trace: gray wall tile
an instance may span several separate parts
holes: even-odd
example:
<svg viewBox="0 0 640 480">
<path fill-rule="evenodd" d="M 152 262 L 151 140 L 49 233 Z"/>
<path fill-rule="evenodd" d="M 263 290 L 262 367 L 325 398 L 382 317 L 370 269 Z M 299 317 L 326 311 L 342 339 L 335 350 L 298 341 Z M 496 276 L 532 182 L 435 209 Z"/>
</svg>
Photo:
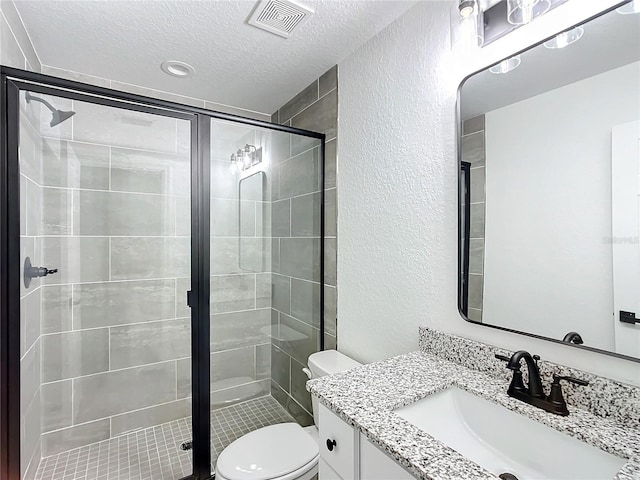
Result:
<svg viewBox="0 0 640 480">
<path fill-rule="evenodd" d="M 150 280 L 119 282 L 98 283 L 74 285 L 74 328 L 80 329 L 170 319 L 175 317 L 175 280 Z"/>
<path fill-rule="evenodd" d="M 485 115 L 480 115 L 475 117 L 474 117 L 463 122 L 463 135 L 474 133 L 485 129 Z"/>
<path fill-rule="evenodd" d="M 472 167 L 485 165 L 485 143 L 484 130 L 473 134 L 462 136 L 462 157 L 464 161 L 471 163 Z"/>
<path fill-rule="evenodd" d="M 42 73 L 70 80 L 102 87 L 110 88 L 111 84 L 110 80 L 81 73 L 45 65 L 42 69 Z"/>
<path fill-rule="evenodd" d="M 279 109 L 278 114 L 279 121 L 282 122 L 289 119 L 306 108 L 318 99 L 318 81 L 316 80 L 299 93 L 283 106 Z"/>
<path fill-rule="evenodd" d="M 320 155 L 319 148 L 313 148 L 302 153 L 273 168 L 279 171 L 279 183 L 278 187 L 277 198 L 283 199 L 315 192 L 320 191 Z"/>
<path fill-rule="evenodd" d="M 311 238 L 284 238 L 280 240 L 280 270 L 283 274 L 309 280 L 319 281 L 320 247 L 320 240 Z"/>
<path fill-rule="evenodd" d="M 287 392 L 290 392 L 290 356 L 274 345 L 272 345 L 271 352 L 271 377 L 281 388 Z"/>
<path fill-rule="evenodd" d="M 256 366 L 256 379 L 271 379 L 271 343 L 264 343 L 266 344 L 257 345 L 255 346 Z"/>
<path fill-rule="evenodd" d="M 256 274 L 256 308 L 266 308 L 271 307 L 272 303 L 271 273 L 262 273 L 260 274 Z"/>
<path fill-rule="evenodd" d="M 337 140 L 333 139 L 325 144 L 325 188 L 329 189 L 336 186 L 337 160 Z"/>
<path fill-rule="evenodd" d="M 485 203 L 475 204 L 470 206 L 470 238 L 484 238 L 485 230 Z"/>
<path fill-rule="evenodd" d="M 54 188 L 41 188 L 42 197 L 41 230 L 42 235 L 70 235 L 72 227 L 71 204 L 71 191 L 69 190 Z"/>
<path fill-rule="evenodd" d="M 191 353 L 191 323 L 190 318 L 180 319 L 118 327 L 111 327 L 109 341 L 110 349 L 111 369 L 118 369 L 189 357 Z"/>
<path fill-rule="evenodd" d="M 324 133 L 327 139 L 331 139 L 337 136 L 337 119 L 338 97 L 337 90 L 334 90 L 325 96 L 302 112 L 292 118 L 291 123 L 293 127 Z"/>
<path fill-rule="evenodd" d="M 185 318 L 191 316 L 191 310 L 187 303 L 187 292 L 191 290 L 191 278 L 176 278 L 176 300 L 177 304 L 176 309 L 176 318 Z"/>
<path fill-rule="evenodd" d="M 176 120 L 172 118 L 99 105 L 85 102 L 76 102 L 73 109 L 77 112 L 76 118 L 82 118 L 82 121 L 74 122 L 73 136 L 76 141 L 109 145 L 116 147 L 127 147 L 167 153 L 176 153 Z M 107 124 L 104 119 L 109 119 Z"/>
<path fill-rule="evenodd" d="M 41 298 L 42 288 L 37 288 L 24 298 L 21 302 L 21 328 L 22 336 L 21 340 L 23 344 L 22 355 L 36 342 L 40 335 L 41 327 L 41 318 L 42 302 Z"/>
<path fill-rule="evenodd" d="M 336 64 L 319 78 L 319 94 L 321 97 L 332 90 L 338 87 L 338 67 Z"/>
<path fill-rule="evenodd" d="M 255 365 L 255 346 L 250 346 L 237 349 L 217 352 L 211 354 L 211 385 L 212 391 L 231 387 L 229 386 L 244 384 L 256 380 Z"/>
<path fill-rule="evenodd" d="M 21 360 L 20 365 L 20 375 L 21 379 L 20 386 L 20 398 L 21 412 L 25 413 L 39 390 L 41 382 L 41 374 L 40 370 L 41 360 L 41 343 L 39 339 L 30 350 L 25 355 Z"/>
<path fill-rule="evenodd" d="M 72 380 L 65 380 L 59 382 L 43 384 L 41 387 L 41 392 L 42 410 L 41 414 L 42 420 L 42 431 L 46 433 L 50 431 L 72 426 Z"/>
<path fill-rule="evenodd" d="M 42 261 L 45 266 L 59 269 L 57 274 L 45 277 L 44 282 L 57 284 L 64 283 L 95 282 L 109 280 L 109 239 L 97 237 L 92 238 L 64 237 L 46 237 L 41 240 L 42 248 Z"/>
<path fill-rule="evenodd" d="M 336 200 L 336 196 L 337 190 L 335 189 L 325 190 L 325 236 L 337 236 L 337 221 Z"/>
<path fill-rule="evenodd" d="M 477 274 L 483 274 L 484 254 L 484 239 L 469 239 L 469 272 Z"/>
<path fill-rule="evenodd" d="M 152 278 L 188 277 L 190 273 L 190 238 L 177 238 L 168 237 L 164 238 L 111 238 L 111 275 L 113 280 Z"/>
<path fill-rule="evenodd" d="M 139 410 L 111 417 L 111 435 L 113 436 L 125 434 L 136 430 L 158 425 L 187 417 L 191 415 L 191 399 L 182 399 L 176 401 Z"/>
<path fill-rule="evenodd" d="M 42 371 L 43 382 L 49 382 L 107 371 L 109 367 L 109 354 L 108 347 L 109 337 L 108 328 L 91 330 L 60 333 L 47 335 L 42 338 L 42 354 L 43 358 Z"/>
<path fill-rule="evenodd" d="M 255 275 L 251 274 L 230 275 L 212 276 L 210 280 L 210 295 L 211 313 L 220 313 L 233 311 L 253 309 L 255 307 L 256 289 L 256 282 Z"/>
<path fill-rule="evenodd" d="M 296 197 L 291 199 L 291 236 L 298 237 L 311 236 L 320 237 L 320 226 L 321 196 L 319 192 L 312 194 Z"/>
<path fill-rule="evenodd" d="M 337 288 L 330 286 L 325 286 L 325 298 L 324 296 L 325 304 L 324 316 L 325 318 L 325 332 L 335 336 L 336 334 L 337 308 Z"/>
<path fill-rule="evenodd" d="M 113 148 L 111 156 L 111 189 L 119 191 L 177 195 L 188 195 L 190 191 L 190 161 L 189 157 L 177 155 L 142 151 L 138 150 Z"/>
<path fill-rule="evenodd" d="M 288 327 L 294 335 L 289 335 L 286 330 L 281 332 L 281 336 L 284 340 L 274 340 L 274 344 L 302 364 L 307 364 L 309 355 L 319 350 L 319 330 L 293 318 L 284 314 L 280 314 L 280 326 Z"/>
<path fill-rule="evenodd" d="M 211 315 L 211 347 L 213 352 L 246 346 L 251 346 L 268 342 L 270 332 L 269 327 L 271 323 L 271 309 L 258 309 L 239 312 Z"/>
<path fill-rule="evenodd" d="M 290 279 L 291 278 L 276 274 L 272 274 L 272 307 L 284 313 L 290 313 L 291 290 Z"/>
<path fill-rule="evenodd" d="M 324 346 L 325 350 L 337 349 L 337 341 L 336 337 L 325 333 L 324 337 L 325 341 L 325 345 Z"/>
<path fill-rule="evenodd" d="M 247 201 L 240 202 L 236 199 L 213 198 L 211 202 L 211 236 L 219 236 L 238 237 L 242 232 L 242 236 L 255 236 L 255 202 Z"/>
<path fill-rule="evenodd" d="M 291 315 L 297 319 L 319 328 L 320 318 L 320 284 L 293 278 L 291 281 Z"/>
<path fill-rule="evenodd" d="M 270 381 L 268 380 L 260 380 L 247 384 L 243 385 L 216 391 L 211 393 L 211 408 L 213 409 L 222 408 L 241 402 L 255 398 L 258 398 L 269 394 L 270 390 Z"/>
<path fill-rule="evenodd" d="M 472 168 L 470 178 L 471 176 L 470 200 L 472 203 L 483 202 L 485 201 L 485 168 Z"/>
<path fill-rule="evenodd" d="M 173 235 L 175 227 L 174 222 L 175 216 L 170 198 L 165 196 L 112 192 L 90 191 L 89 190 L 74 192 L 73 204 L 74 208 L 74 235 L 134 236 Z"/>
<path fill-rule="evenodd" d="M 285 199 L 280 201 L 276 201 L 272 203 L 272 235 L 275 237 L 289 237 L 291 234 L 291 199 Z"/>
<path fill-rule="evenodd" d="M 468 306 L 471 308 L 482 309 L 483 301 L 483 277 L 480 275 L 469 275 L 469 291 Z"/>
<path fill-rule="evenodd" d="M 335 286 L 337 281 L 337 277 L 336 262 L 337 261 L 336 244 L 337 243 L 335 238 L 325 238 L 324 242 L 325 248 L 324 252 L 325 256 L 325 284 Z"/>
<path fill-rule="evenodd" d="M 177 398 L 180 399 L 190 397 L 192 393 L 191 370 L 192 365 L 191 358 L 186 359 L 177 360 L 176 364 L 177 374 L 176 372 L 177 392 Z"/>
<path fill-rule="evenodd" d="M 27 185 L 28 181 L 26 176 L 20 173 L 20 181 L 19 185 L 20 195 L 20 235 L 25 236 L 27 232 Z"/>
<path fill-rule="evenodd" d="M 26 227 L 27 235 L 32 236 L 37 236 L 42 234 L 42 189 L 30 180 L 27 180 L 26 187 L 27 200 L 26 223 Z"/>
<path fill-rule="evenodd" d="M 104 440 L 109 438 L 110 432 L 109 418 L 96 421 L 44 434 L 42 437 L 42 456 L 48 456 L 53 455 Z"/>
<path fill-rule="evenodd" d="M 42 156 L 43 184 L 47 186 L 84 188 L 91 189 L 109 189 L 109 146 L 87 144 L 49 138 L 42 138 Z"/>
<path fill-rule="evenodd" d="M 73 414 L 75 423 L 81 423 L 155 405 L 172 401 L 176 399 L 176 362 L 166 362 L 164 363 L 93 375 L 73 380 L 74 397 Z"/>
<path fill-rule="evenodd" d="M 41 423 L 40 414 L 41 406 L 40 393 L 39 389 L 21 419 L 21 470 L 24 472 L 31 461 L 39 462 L 40 458 L 33 458 L 37 455 L 40 448 L 41 434 Z"/>
<path fill-rule="evenodd" d="M 19 156 L 20 172 L 39 185 L 41 181 L 42 159 L 39 153 L 40 147 L 42 142 L 37 130 L 40 119 L 30 119 L 29 112 L 34 111 L 33 116 L 37 116 L 40 110 L 39 107 L 32 109 L 33 102 L 27 109 L 27 113 L 20 116 L 20 145 Z M 21 104 L 24 105 L 24 94 L 21 94 Z M 35 122 L 33 126 L 31 122 Z"/>
</svg>

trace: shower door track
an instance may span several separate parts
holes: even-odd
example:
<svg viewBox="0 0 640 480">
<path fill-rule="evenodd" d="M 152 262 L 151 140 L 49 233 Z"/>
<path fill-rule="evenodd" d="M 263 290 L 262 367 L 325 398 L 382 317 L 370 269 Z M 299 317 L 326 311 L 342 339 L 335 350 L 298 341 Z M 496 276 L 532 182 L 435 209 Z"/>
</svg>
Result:
<svg viewBox="0 0 640 480">
<path fill-rule="evenodd" d="M 25 90 L 123 109 L 188 120 L 191 124 L 191 293 L 190 297 L 191 316 L 193 472 L 182 480 L 203 480 L 212 478 L 210 442 L 210 300 L 209 296 L 210 270 L 210 126 L 212 118 L 318 139 L 321 143 L 320 193 L 321 199 L 320 224 L 320 298 L 319 302 L 320 350 L 324 350 L 324 249 L 325 227 L 325 134 L 243 117 L 115 90 L 8 67 L 0 66 L 1 94 L 1 116 L 0 121 L 2 148 L 0 166 L 0 446 L 0 480 L 18 480 L 21 473 L 20 462 L 20 226 L 19 173 L 19 91 Z"/>
</svg>

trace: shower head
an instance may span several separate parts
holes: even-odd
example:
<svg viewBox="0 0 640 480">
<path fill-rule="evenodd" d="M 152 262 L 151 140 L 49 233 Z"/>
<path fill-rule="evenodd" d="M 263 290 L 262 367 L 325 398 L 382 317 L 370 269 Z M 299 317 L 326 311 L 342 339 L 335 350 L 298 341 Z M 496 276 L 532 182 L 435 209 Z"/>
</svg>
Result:
<svg viewBox="0 0 640 480">
<path fill-rule="evenodd" d="M 25 95 L 26 102 L 29 103 L 33 100 L 44 104 L 52 113 L 52 119 L 50 123 L 50 127 L 54 127 L 65 121 L 77 113 L 73 111 L 62 111 L 54 108 L 50 103 L 43 99 L 32 95 L 27 91 Z"/>
</svg>

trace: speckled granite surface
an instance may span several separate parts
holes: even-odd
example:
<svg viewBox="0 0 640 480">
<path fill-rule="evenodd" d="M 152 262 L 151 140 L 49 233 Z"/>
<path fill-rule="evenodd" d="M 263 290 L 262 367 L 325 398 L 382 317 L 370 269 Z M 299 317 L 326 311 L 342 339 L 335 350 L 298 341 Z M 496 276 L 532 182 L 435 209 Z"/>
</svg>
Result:
<svg viewBox="0 0 640 480">
<path fill-rule="evenodd" d="M 494 402 L 615 455 L 629 459 L 614 480 L 640 479 L 640 429 L 619 423 L 610 418 L 599 417 L 586 410 L 570 408 L 571 414 L 567 417 L 556 416 L 511 398 L 506 394 L 508 379 L 474 370 L 430 354 L 414 352 L 357 368 L 350 371 L 309 381 L 306 388 L 331 410 L 360 431 L 373 443 L 380 447 L 418 478 L 433 480 L 474 479 L 493 479 L 497 477 L 398 416 L 392 411 L 447 388 L 455 386 Z"/>
<path fill-rule="evenodd" d="M 589 381 L 589 386 L 578 386 L 567 382 L 563 383 L 563 393 L 567 403 L 585 409 L 598 416 L 611 418 L 622 424 L 635 428 L 640 427 L 640 388 L 625 384 L 589 373 L 547 361 L 543 358 L 538 362 L 544 386 L 551 385 L 553 375 L 571 376 Z M 481 372 L 503 378 L 508 382 L 511 378 L 511 372 L 505 368 L 505 363 L 494 358 L 496 353 L 509 356 L 513 353 L 500 348 L 469 339 L 445 333 L 426 327 L 419 327 L 419 348 L 421 352 L 428 353 Z"/>
</svg>

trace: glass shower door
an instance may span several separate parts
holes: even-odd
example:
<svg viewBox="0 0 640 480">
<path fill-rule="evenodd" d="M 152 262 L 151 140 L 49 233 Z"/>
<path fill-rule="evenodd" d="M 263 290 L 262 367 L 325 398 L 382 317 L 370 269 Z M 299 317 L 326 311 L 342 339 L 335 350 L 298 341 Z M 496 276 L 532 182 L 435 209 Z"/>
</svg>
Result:
<svg viewBox="0 0 640 480">
<path fill-rule="evenodd" d="M 177 479 L 192 474 L 191 452 L 180 450 L 180 443 L 191 440 L 191 314 L 186 302 L 191 283 L 191 127 L 193 119 L 191 115 L 60 93 L 54 90 L 34 87 L 34 91 L 20 91 L 20 143 L 19 147 L 21 264 L 21 461 L 23 478 L 57 479 L 72 478 L 126 478 Z"/>
</svg>

